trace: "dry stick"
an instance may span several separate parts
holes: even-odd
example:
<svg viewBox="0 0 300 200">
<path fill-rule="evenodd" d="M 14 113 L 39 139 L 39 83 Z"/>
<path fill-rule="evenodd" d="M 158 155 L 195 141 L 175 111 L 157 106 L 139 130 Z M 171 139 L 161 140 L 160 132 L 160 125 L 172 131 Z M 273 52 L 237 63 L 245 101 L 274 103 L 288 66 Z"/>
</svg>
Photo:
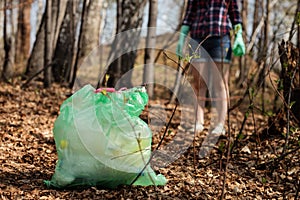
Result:
<svg viewBox="0 0 300 200">
<path fill-rule="evenodd" d="M 271 85 L 274 90 L 275 91 L 282 101 L 282 102 L 287 109 L 290 110 L 291 110 L 290 106 L 289 106 L 282 95 L 277 89 L 275 85 L 274 85 L 272 81 L 271 81 Z M 291 114 L 296 123 L 300 123 L 298 119 L 297 119 L 293 113 L 294 112 L 290 112 L 290 116 Z M 271 77 L 269 78 L 271 79 Z"/>
<path fill-rule="evenodd" d="M 179 63 L 175 61 L 175 60 L 171 58 L 163 51 L 164 55 L 169 59 L 178 65 L 178 71 L 180 68 L 181 72 L 181 76 L 179 77 L 183 78 L 182 77 L 186 72 L 189 68 L 191 63 L 189 61 L 188 64 L 187 63 L 186 67 L 182 67 L 180 63 L 179 61 Z M 193 149 L 193 160 L 194 168 L 195 172 L 197 172 L 196 163 L 196 151 L 195 146 L 196 148 L 195 140 L 196 136 L 196 132 L 194 129 Z M 211 36 L 209 34 L 197 47 L 195 51 L 195 52 L 200 48 L 202 43 Z M 200 186 L 206 197 L 207 197 L 207 196 L 201 185 Z M 196 121 L 195 119 L 194 126 L 195 127 L 196 127 L 195 124 L 196 126 Z M 197 110 L 196 113 L 197 115 Z M 180 59 L 179 60 L 180 62 Z"/>
<path fill-rule="evenodd" d="M 227 175 L 227 173 L 229 158 L 231 151 L 230 153 L 231 139 L 230 122 L 230 118 L 229 109 L 228 109 L 230 105 L 230 100 L 228 99 L 229 95 L 229 90 L 230 89 L 226 88 L 225 89 L 227 100 L 227 106 L 228 104 L 227 112 L 228 134 L 228 138 L 227 155 L 225 169 L 223 177 L 223 183 L 221 196 L 220 200 L 224 199 L 225 194 L 225 190 Z M 225 80 L 223 77 L 223 85 L 225 82 L 225 87 L 227 87 L 227 83 L 226 85 Z M 224 63 L 222 58 L 222 68 L 223 68 Z M 221 47 L 222 49 L 223 47 L 223 42 L 221 42 Z M 224 58 L 223 51 L 221 53 L 223 58 Z M 228 12 L 229 4 L 227 6 L 227 12 Z M 223 34 L 222 36 L 221 34 L 221 41 L 222 41 Z M 227 14 L 227 13 L 225 13 L 225 17 Z M 222 74 L 223 74 L 223 70 L 222 69 Z M 222 156 L 221 157 L 222 159 Z"/>
<path fill-rule="evenodd" d="M 255 77 L 258 72 L 259 74 L 259 70 L 257 70 L 251 79 L 250 79 L 245 92 L 244 94 L 237 103 L 230 108 L 229 107 L 229 111 L 231 111 L 235 109 L 240 106 L 248 94 L 249 94 L 248 91 L 254 82 L 254 77 Z M 268 76 L 269 76 L 271 71 L 275 66 L 275 65 L 279 60 L 283 53 L 280 56 L 279 54 L 279 58 L 278 58 L 271 64 L 269 65 L 271 66 L 268 70 L 266 74 L 265 73 L 263 77 L 260 81 L 260 82 L 257 83 L 258 87 L 259 88 L 260 88 L 262 84 L 262 80 Z M 258 94 L 258 91 L 257 92 Z"/>
<path fill-rule="evenodd" d="M 196 131 L 194 131 L 194 139 L 193 144 L 194 156 L 193 160 L 194 158 L 193 164 L 194 162 L 194 167 L 195 171 L 197 170 L 195 161 L 196 159 L 195 151 L 196 153 L 195 146 L 196 146 L 195 143 Z M 187 65 L 184 69 L 181 65 L 179 65 L 180 69 L 183 69 L 181 75 L 183 76 L 188 69 L 189 69 L 190 63 L 189 61 Z M 195 52 L 200 48 L 202 43 L 211 36 L 209 34 L 197 47 L 195 51 Z M 228 151 L 231 149 L 230 148 L 230 139 L 231 137 L 230 130 L 229 128 L 228 135 L 229 133 L 229 138 Z M 176 63 L 176 61 L 168 56 L 163 50 L 164 55 L 169 59 L 175 63 Z M 230 127 L 229 124 L 230 126 L 229 109 L 227 113 L 228 117 L 228 127 Z M 225 185 L 223 184 L 222 194 L 225 190 Z M 227 91 L 226 94 L 227 100 L 229 99 L 229 95 Z M 228 163 L 229 159 L 230 153 L 228 152 L 227 160 Z M 225 172 L 225 176 L 224 183 L 226 183 L 226 169 Z M 230 105 L 228 100 L 228 107 L 228 109 Z M 225 80 L 223 79 L 222 81 L 224 82 Z M 226 83 L 225 86 L 226 87 L 227 87 Z M 227 164 L 226 167 L 227 169 Z M 195 122 L 196 124 L 196 121 Z"/>
<path fill-rule="evenodd" d="M 284 103 L 285 107 L 287 114 L 286 112 L 287 118 L 287 131 L 285 139 L 285 142 L 281 156 L 275 161 L 272 163 L 270 163 L 274 166 L 278 165 L 279 162 L 284 159 L 284 156 L 288 146 L 289 141 L 290 127 L 290 114 L 294 115 L 292 114 L 294 113 L 289 111 L 291 111 L 290 101 L 292 89 L 292 84 L 294 80 L 296 74 L 297 68 L 298 67 L 296 67 L 293 72 L 292 78 L 291 78 L 289 86 L 288 97 L 287 101 L 286 103 L 285 98 L 280 95 L 279 95 L 282 99 Z M 288 170 L 286 167 L 286 174 Z M 280 93 L 277 90 L 275 91 L 278 93 Z M 286 184 L 284 184 L 284 187 L 286 187 Z M 297 118 L 294 117 L 295 118 L 297 122 Z M 272 85 L 274 88 L 273 84 Z"/>
<path fill-rule="evenodd" d="M 229 109 L 229 112 L 235 109 L 241 105 L 241 104 L 250 93 L 249 91 L 254 81 L 254 79 L 255 75 L 253 75 L 253 76 L 250 80 L 247 86 L 247 88 L 242 98 L 233 106 Z M 246 122 L 248 118 L 247 113 L 251 110 L 251 106 L 253 106 L 253 101 L 254 100 L 250 101 L 250 104 L 247 110 L 242 123 L 239 133 L 236 138 L 233 144 L 233 147 L 231 148 L 231 152 L 233 152 L 233 150 L 237 143 L 238 139 L 239 136 L 241 135 L 244 128 Z M 279 58 L 277 58 L 273 63 L 269 69 L 268 69 L 267 73 L 263 75 L 263 77 L 257 85 L 258 85 L 258 90 L 253 94 L 253 98 L 252 99 L 254 99 L 254 97 L 258 95 L 258 92 L 262 85 L 262 80 L 266 78 L 268 75 L 270 78 L 270 73 L 271 71 L 274 67 L 277 62 L 278 62 Z M 259 70 L 257 70 L 255 74 L 257 74 L 258 72 L 259 74 Z M 272 80 L 271 83 L 273 85 Z M 276 88 L 275 87 L 275 86 L 272 87 Z M 279 56 L 280 57 L 282 54 Z"/>
<path fill-rule="evenodd" d="M 228 133 L 228 141 L 227 152 L 227 156 L 226 161 L 225 168 L 223 176 L 223 184 L 222 188 L 221 199 L 224 199 L 225 193 L 225 188 L 226 184 L 227 174 L 229 159 L 231 152 L 230 153 L 231 143 L 231 139 L 230 122 L 230 114 L 229 110 L 227 110 L 227 115 Z M 225 79 L 223 77 L 223 85 L 224 83 L 226 88 L 227 89 L 225 89 L 227 101 L 227 105 L 229 109 L 230 104 L 229 95 L 229 89 L 226 83 L 225 83 Z M 224 65 L 223 60 L 222 58 L 222 66 Z M 221 155 L 220 160 L 222 160 L 222 156 Z M 223 50 L 222 53 L 223 54 Z M 221 56 L 223 57 L 223 55 Z M 221 44 L 222 46 L 222 43 Z"/>
<path fill-rule="evenodd" d="M 158 150 L 162 143 L 166 135 L 168 129 L 175 114 L 178 104 L 175 104 L 175 107 L 169 120 L 163 135 L 159 143 L 156 148 L 156 150 Z M 154 153 L 152 153 L 149 160 L 148 160 L 143 168 L 140 172 L 131 183 L 130 185 L 132 185 L 142 174 L 146 168 L 150 163 L 154 156 Z"/>
<path fill-rule="evenodd" d="M 288 152 L 287 152 L 280 157 L 276 157 L 275 159 L 268 162 L 263 163 L 258 165 L 257 168 L 265 168 L 270 165 L 273 164 L 272 167 L 273 168 L 275 167 L 273 166 L 278 166 L 278 164 L 281 160 L 282 159 L 291 154 L 296 152 L 300 150 L 300 146 L 298 147 Z"/>
<path fill-rule="evenodd" d="M 24 84 L 22 84 L 21 88 L 25 88 L 33 79 L 46 70 L 54 64 L 52 63 L 47 64 L 44 68 L 43 68 L 30 77 Z"/>
<path fill-rule="evenodd" d="M 177 62 L 173 59 L 168 56 L 164 51 L 163 54 L 169 59 L 175 63 L 177 63 L 178 67 L 177 69 L 179 74 L 179 76 L 177 75 L 181 80 L 182 77 L 186 72 L 189 68 L 190 67 L 190 63 L 189 61 L 185 68 L 181 64 L 181 59 Z M 193 147 L 193 161 L 195 172 L 196 170 L 196 153 L 195 144 L 196 132 L 194 128 L 194 132 Z M 179 85 L 175 87 L 178 93 L 179 90 L 180 92 L 180 85 L 181 87 L 180 80 L 179 79 Z M 171 101 L 170 101 L 171 103 L 173 98 L 174 98 L 175 101 L 175 97 L 177 94 L 172 96 L 175 96 L 173 97 L 171 97 Z M 195 119 L 194 126 L 196 129 L 196 121 Z M 199 48 L 202 43 L 200 43 L 196 50 Z M 196 117 L 197 115 L 198 110 L 196 107 Z"/>
<path fill-rule="evenodd" d="M 249 91 L 252 84 L 254 80 L 254 75 L 251 81 L 250 79 L 250 84 L 248 84 L 247 89 L 242 98 L 231 108 L 228 110 L 230 111 L 234 109 L 240 105 L 244 100 L 247 95 L 249 95 L 250 103 L 250 104 L 246 113 L 249 113 L 249 112 L 251 109 L 253 113 L 253 103 L 254 95 L 255 97 L 258 93 L 259 89 L 257 90 L 255 94 L 253 94 L 253 98 L 250 98 L 250 96 L 251 96 Z M 229 154 L 226 156 L 230 156 L 230 153 L 233 151 L 234 147 L 237 143 L 239 137 L 242 133 L 242 131 L 244 128 L 246 122 L 248 118 L 248 115 L 246 114 L 244 117 L 242 124 L 242 126 L 237 137 L 236 138 L 231 149 L 230 148 L 230 140 L 228 145 L 229 145 L 227 154 Z M 258 84 L 258 85 L 260 89 L 263 83 L 262 79 L 263 80 L 269 75 L 271 70 L 275 65 L 274 64 L 279 60 L 277 59 L 274 63 L 271 68 L 270 67 L 266 74 L 263 74 L 263 77 Z M 226 164 L 225 171 L 227 167 L 227 165 Z M 258 73 L 258 72 L 259 71 L 255 72 Z M 223 187 L 225 187 L 224 185 Z M 223 199 L 223 196 L 222 197 Z"/>
<path fill-rule="evenodd" d="M 175 104 L 175 107 L 169 120 L 163 135 L 159 143 L 156 148 L 156 150 L 158 150 L 162 143 L 165 137 L 171 123 L 177 109 L 178 105 L 179 104 Z M 150 158 L 143 168 L 140 172 L 131 183 L 130 185 L 132 185 L 142 174 L 146 168 L 150 163 L 152 160 L 154 156 L 154 154 L 155 153 L 151 154 Z"/>
<path fill-rule="evenodd" d="M 254 78 L 259 72 L 259 70 L 257 70 L 254 75 L 250 79 L 247 85 L 246 91 L 245 92 L 242 96 L 237 102 L 237 103 L 230 108 L 229 107 L 229 112 L 233 111 L 235 109 L 241 105 L 247 96 L 248 94 L 249 96 L 249 90 L 251 86 L 252 86 L 254 82 Z M 261 85 L 260 83 L 259 85 Z"/>
<path fill-rule="evenodd" d="M 167 132 L 168 128 L 170 125 L 176 111 L 178 106 L 178 103 L 176 103 L 175 106 L 174 111 L 173 109 L 172 115 L 167 125 L 162 138 L 161 139 L 157 147 L 156 146 L 156 150 L 158 150 L 162 143 Z M 166 51 L 162 51 L 165 57 L 167 58 L 178 65 L 179 68 L 178 69 L 180 68 L 182 73 L 181 75 L 183 76 L 189 68 L 190 66 L 190 62 L 185 66 L 187 67 L 183 67 L 177 62 L 173 59 L 168 56 L 165 52 Z M 151 154 L 151 156 L 148 162 L 144 168 L 143 168 L 141 172 L 136 178 L 133 182 L 134 183 L 142 173 L 149 164 L 153 158 L 154 156 L 154 154 Z M 196 158 L 195 153 L 195 133 L 197 132 L 194 132 L 194 139 L 193 143 L 194 155 L 194 169 L 196 169 L 195 162 Z M 205 195 L 207 196 L 206 193 Z M 203 188 L 202 189 L 203 191 Z"/>
<path fill-rule="evenodd" d="M 136 178 L 134 180 L 130 185 L 132 185 L 138 178 L 143 172 L 146 168 L 148 166 L 149 162 L 146 162 L 143 154 L 142 151 L 140 140 L 136 132 L 134 124 L 132 124 L 131 120 L 127 116 L 118 104 L 107 94 L 108 95 L 104 95 L 109 98 L 115 106 L 119 109 L 121 113 L 127 120 L 133 130 L 133 131 L 135 135 L 136 139 L 141 155 L 141 157 L 145 165 L 145 166 L 139 174 L 140 175 Z M 151 176 L 150 174 L 149 177 L 154 186 L 156 186 L 154 181 L 152 177 Z M 134 153 L 136 152 L 131 152 Z M 124 156 L 123 154 L 122 156 Z M 113 159 L 115 159 L 114 157 Z"/>
<path fill-rule="evenodd" d="M 287 109 L 287 131 L 285 139 L 285 143 L 283 149 L 282 154 L 284 154 L 286 150 L 288 143 L 290 128 L 290 109 Z M 292 83 L 294 79 L 297 69 L 298 68 L 296 68 L 293 73 L 292 80 L 291 78 L 291 83 L 289 88 L 288 99 L 287 106 L 288 104 L 289 108 L 291 107 L 290 104 L 291 97 L 292 87 Z"/>
<path fill-rule="evenodd" d="M 259 153 L 260 151 L 258 149 L 258 145 L 262 144 L 261 143 L 259 135 L 256 139 L 258 140 L 255 141 L 256 153 L 257 158 L 255 164 L 257 164 L 259 160 Z M 254 114 L 254 108 L 255 108 L 261 112 L 254 104 L 251 110 L 252 112 L 252 114 L 253 120 L 255 133 L 257 133 L 256 124 L 256 122 Z"/>
</svg>

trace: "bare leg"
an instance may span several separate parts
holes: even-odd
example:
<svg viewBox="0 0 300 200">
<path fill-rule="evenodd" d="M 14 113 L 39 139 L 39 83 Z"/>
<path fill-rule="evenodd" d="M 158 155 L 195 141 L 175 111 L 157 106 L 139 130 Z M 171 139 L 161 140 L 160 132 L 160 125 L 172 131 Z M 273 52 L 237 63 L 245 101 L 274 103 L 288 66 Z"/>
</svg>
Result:
<svg viewBox="0 0 300 200">
<path fill-rule="evenodd" d="M 197 114 L 196 119 L 196 123 L 199 124 L 204 124 L 204 114 L 205 104 L 205 100 L 207 89 L 206 82 L 207 84 L 208 73 L 207 66 L 202 62 L 193 62 L 193 66 L 191 71 L 193 76 L 193 86 L 198 99 Z"/>
<path fill-rule="evenodd" d="M 218 114 L 218 116 L 216 120 L 216 124 L 220 124 L 224 125 L 226 118 L 228 109 L 229 95 L 228 83 L 229 75 L 229 64 L 227 63 L 216 63 L 217 67 L 219 70 L 221 74 L 221 78 L 220 76 L 218 77 L 216 76 L 212 77 L 213 81 L 214 95 L 218 102 L 216 103 L 216 107 Z"/>
</svg>

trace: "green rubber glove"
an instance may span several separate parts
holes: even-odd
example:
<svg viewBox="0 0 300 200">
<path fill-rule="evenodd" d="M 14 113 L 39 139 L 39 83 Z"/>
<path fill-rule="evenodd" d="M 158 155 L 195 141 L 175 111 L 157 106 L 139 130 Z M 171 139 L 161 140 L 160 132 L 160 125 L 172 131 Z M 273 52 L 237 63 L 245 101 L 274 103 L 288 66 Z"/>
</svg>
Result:
<svg viewBox="0 0 300 200">
<path fill-rule="evenodd" d="M 242 28 L 241 24 L 238 24 L 234 26 L 235 38 L 233 46 L 233 52 L 235 56 L 241 56 L 245 55 L 245 46 L 242 35 Z"/>
<path fill-rule="evenodd" d="M 181 60 L 182 56 L 182 52 L 186 37 L 189 32 L 190 28 L 190 27 L 186 25 L 182 25 L 180 32 L 179 40 L 177 45 L 176 52 L 177 55 Z"/>
</svg>

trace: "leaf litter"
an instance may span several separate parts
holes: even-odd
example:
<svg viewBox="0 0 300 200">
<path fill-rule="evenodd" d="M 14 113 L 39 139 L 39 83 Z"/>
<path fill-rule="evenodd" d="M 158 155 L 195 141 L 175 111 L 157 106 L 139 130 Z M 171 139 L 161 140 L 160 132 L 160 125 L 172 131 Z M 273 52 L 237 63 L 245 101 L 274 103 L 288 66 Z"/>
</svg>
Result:
<svg viewBox="0 0 300 200">
<path fill-rule="evenodd" d="M 53 174 L 57 160 L 55 145 L 52 130 L 54 122 L 59 113 L 59 107 L 62 103 L 72 92 L 68 89 L 55 85 L 48 89 L 43 89 L 42 83 L 34 82 L 28 88 L 22 89 L 19 82 L 13 85 L 2 83 L 0 90 L 0 165 L 0 199 L 7 199 L 130 199 L 216 199 L 221 197 L 224 180 L 225 182 L 224 195 L 225 199 L 294 199 L 299 196 L 300 162 L 299 143 L 300 133 L 297 129 L 290 138 L 288 149 L 289 153 L 277 162 L 272 162 L 281 156 L 285 138 L 279 134 L 272 134 L 267 137 L 261 137 L 264 132 L 254 127 L 255 123 L 259 128 L 268 126 L 266 117 L 256 113 L 254 117 L 256 121 L 248 119 L 242 137 L 237 137 L 241 126 L 244 113 L 237 109 L 230 113 L 230 126 L 231 138 L 225 137 L 221 138 L 208 156 L 199 159 L 197 153 L 208 130 L 195 135 L 194 145 L 190 146 L 176 161 L 163 168 L 154 168 L 168 179 L 167 185 L 160 187 L 154 187 L 120 186 L 113 190 L 96 187 L 56 190 L 48 188 L 43 184 L 43 180 L 49 180 Z M 164 139 L 163 146 L 172 141 L 180 127 L 180 109 L 175 115 L 169 130 Z M 170 118 L 173 106 L 167 105 L 163 99 L 149 102 L 166 112 L 164 117 Z M 153 149 L 157 147 L 165 130 L 153 127 Z M 235 144 L 227 158 L 227 146 L 229 141 Z M 142 118 L 147 121 L 147 113 L 143 113 Z"/>
</svg>

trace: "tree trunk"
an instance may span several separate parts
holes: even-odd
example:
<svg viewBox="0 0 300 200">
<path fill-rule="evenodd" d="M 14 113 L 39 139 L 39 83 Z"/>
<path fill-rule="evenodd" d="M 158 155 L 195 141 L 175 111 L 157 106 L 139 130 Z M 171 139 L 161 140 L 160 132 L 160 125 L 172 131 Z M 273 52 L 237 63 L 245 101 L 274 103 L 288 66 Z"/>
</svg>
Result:
<svg viewBox="0 0 300 200">
<path fill-rule="evenodd" d="M 270 33 L 269 30 L 270 12 L 270 1 L 268 0 L 266 0 L 266 6 L 265 11 L 266 9 L 266 15 L 264 23 L 264 27 L 263 38 L 261 37 L 262 48 L 259 55 L 260 55 L 259 62 L 259 63 L 263 62 L 263 67 L 259 74 L 259 78 L 258 83 L 262 83 L 262 93 L 261 97 L 262 107 L 262 112 L 266 111 L 265 110 L 264 100 L 265 94 L 265 76 L 268 64 L 267 61 L 268 52 L 269 34 Z"/>
<path fill-rule="evenodd" d="M 89 0 L 83 0 L 82 10 L 81 17 L 80 29 L 79 33 L 78 42 L 78 48 L 76 54 L 74 66 L 73 72 L 70 85 L 68 85 L 72 88 L 74 86 L 76 77 L 77 70 L 79 66 L 79 61 L 80 57 L 81 45 L 79 44 L 83 43 L 81 41 L 83 37 L 82 35 L 83 33 L 84 20 L 85 20 L 84 16 L 85 16 L 87 1 Z"/>
<path fill-rule="evenodd" d="M 140 34 L 140 30 L 137 28 L 141 28 L 142 24 L 144 7 L 146 3 L 146 0 L 118 0 L 118 10 L 117 20 L 118 24 L 117 29 L 117 33 L 121 33 L 120 37 L 116 37 L 113 43 L 108 62 L 109 66 L 107 72 L 108 80 L 103 79 L 102 85 L 110 87 L 132 87 L 131 80 L 131 70 L 134 64 L 136 56 L 136 50 L 139 42 Z M 122 80 L 118 86 L 115 85 L 120 78 L 128 71 L 126 78 Z M 131 29 L 133 31 L 127 31 Z M 126 52 L 123 51 L 126 50 Z"/>
<path fill-rule="evenodd" d="M 297 78 L 297 72 L 299 75 L 299 72 L 297 68 L 299 67 L 299 49 L 296 47 L 290 42 L 286 42 L 282 41 L 278 46 L 280 58 L 281 66 L 281 70 L 280 79 L 282 82 L 278 84 L 280 88 L 282 83 L 283 89 L 283 96 L 285 101 L 289 107 L 292 102 L 295 104 L 291 107 L 292 111 L 299 121 L 300 119 L 300 109 L 299 111 L 300 106 L 300 102 L 298 97 L 300 96 L 299 92 L 300 84 L 298 79 Z M 285 112 L 287 113 L 288 109 L 285 105 Z"/>
<path fill-rule="evenodd" d="M 35 23 L 36 27 L 40 27 L 42 20 L 43 14 L 44 0 L 37 0 L 37 5 L 38 3 L 37 7 L 38 5 L 38 10 L 36 14 L 36 19 Z"/>
<path fill-rule="evenodd" d="M 248 57 L 244 56 L 246 57 L 237 58 L 235 59 L 239 59 L 239 76 L 237 80 L 237 85 L 242 85 L 245 81 L 247 77 L 248 72 L 247 68 L 248 69 L 247 65 L 248 63 Z M 242 12 L 241 12 L 243 24 L 243 37 L 246 44 L 248 43 L 247 38 L 248 22 L 248 0 L 243 0 L 242 3 Z"/>
<path fill-rule="evenodd" d="M 102 1 L 84 1 L 83 5 L 84 5 L 82 13 L 82 15 L 80 33 L 78 45 L 78 47 L 74 69 L 74 72 L 71 84 L 71 86 L 73 86 L 75 82 L 76 76 L 76 72 L 80 66 L 83 60 L 84 59 L 90 54 L 93 49 L 99 46 L 100 33 L 101 21 L 101 17 L 100 13 L 102 5 Z"/>
<path fill-rule="evenodd" d="M 65 17 L 64 15 L 63 23 L 61 27 L 59 36 L 53 58 L 53 65 L 52 69 L 53 77 L 56 82 L 63 83 L 70 83 L 71 72 L 72 70 L 74 57 L 75 41 L 76 33 L 75 35 L 77 21 L 75 15 L 76 9 L 79 5 L 79 1 L 69 0 L 67 3 L 67 7 Z"/>
<path fill-rule="evenodd" d="M 85 12 L 85 14 L 84 19 L 85 17 L 84 23 L 82 29 L 82 37 L 81 44 L 78 44 L 81 46 L 80 57 L 81 60 L 85 58 L 93 49 L 99 46 L 100 31 L 101 21 L 101 17 L 100 13 L 102 5 L 102 0 L 94 1 L 90 0 L 86 7 L 87 12 Z"/>
<path fill-rule="evenodd" d="M 1 78 L 6 81 L 10 81 L 8 80 L 13 77 L 14 69 L 14 60 L 15 52 L 14 54 L 15 44 L 15 39 L 13 36 L 13 28 L 12 29 L 12 33 L 9 37 L 8 33 L 7 28 L 9 21 L 11 22 L 10 26 L 13 27 L 13 21 L 11 20 L 8 20 L 8 16 L 7 11 L 6 9 L 4 11 L 4 19 L 3 32 L 4 48 L 5 54 L 2 73 Z M 6 8 L 8 8 L 8 4 L 7 0 L 4 0 L 4 8 Z M 13 17 L 12 11 L 10 9 L 10 18 L 12 19 Z"/>
<path fill-rule="evenodd" d="M 34 43 L 32 51 L 28 60 L 28 61 L 25 74 L 26 76 L 31 77 L 32 76 L 42 69 L 44 65 L 44 47 L 45 27 L 45 14 L 43 14 L 39 28 L 36 35 L 36 39 Z"/>
<path fill-rule="evenodd" d="M 20 74 L 24 72 L 26 68 L 26 64 L 29 57 L 30 47 L 30 34 L 31 30 L 30 17 L 32 0 L 19 0 L 20 7 L 19 8 L 17 25 L 16 46 L 16 51 L 15 60 L 17 73 L 21 73 Z"/>
<path fill-rule="evenodd" d="M 149 97 L 149 98 L 153 98 L 154 88 L 154 68 L 155 52 L 155 48 L 151 48 L 156 46 L 156 32 L 157 16 L 158 12 L 157 7 L 158 9 L 158 4 L 157 0 L 150 0 L 149 3 L 149 14 L 148 29 L 146 41 L 146 45 L 144 61 L 145 65 L 144 68 L 143 79 L 143 83 L 151 83 L 147 85 L 147 89 Z"/>
<path fill-rule="evenodd" d="M 182 82 L 182 78 L 184 74 L 183 74 L 184 72 L 182 66 L 183 62 L 178 59 L 177 68 L 177 73 L 171 98 L 170 99 L 170 104 L 174 103 L 177 97 L 180 90 L 180 87 Z M 177 31 L 179 31 L 181 27 L 181 23 L 184 17 L 187 5 L 187 1 L 183 1 L 185 2 L 183 3 L 181 9 L 180 22 L 178 26 Z M 177 36 L 179 35 L 177 32 Z"/>
<path fill-rule="evenodd" d="M 260 17 L 261 19 L 260 15 L 259 15 L 262 4 L 261 0 L 255 0 L 255 4 L 253 18 L 252 33 L 251 35 L 253 35 L 255 30 L 257 27 L 260 21 Z"/>
<path fill-rule="evenodd" d="M 51 84 L 51 70 L 50 66 L 52 61 L 52 55 L 53 35 L 51 29 L 52 31 L 51 17 L 52 19 L 52 8 L 51 10 L 52 4 L 51 6 L 52 1 L 48 1 L 46 2 L 45 19 L 45 30 L 44 28 L 45 34 L 44 32 L 45 37 L 44 42 L 45 42 L 44 47 L 44 62 L 45 66 L 44 75 L 44 87 L 46 88 L 50 86 Z"/>
<path fill-rule="evenodd" d="M 31 76 L 37 72 L 43 69 L 44 65 L 44 50 L 45 40 L 44 42 L 45 34 L 45 14 L 44 12 L 42 19 L 36 38 L 31 55 L 27 64 L 26 74 L 27 76 Z M 66 0 L 52 0 L 51 3 L 52 4 L 51 9 L 52 15 L 50 21 L 51 19 L 51 29 L 53 36 L 51 47 L 52 45 L 52 52 L 53 52 L 56 46 L 60 29 L 64 15 L 65 15 L 66 6 L 67 2 Z"/>
</svg>

